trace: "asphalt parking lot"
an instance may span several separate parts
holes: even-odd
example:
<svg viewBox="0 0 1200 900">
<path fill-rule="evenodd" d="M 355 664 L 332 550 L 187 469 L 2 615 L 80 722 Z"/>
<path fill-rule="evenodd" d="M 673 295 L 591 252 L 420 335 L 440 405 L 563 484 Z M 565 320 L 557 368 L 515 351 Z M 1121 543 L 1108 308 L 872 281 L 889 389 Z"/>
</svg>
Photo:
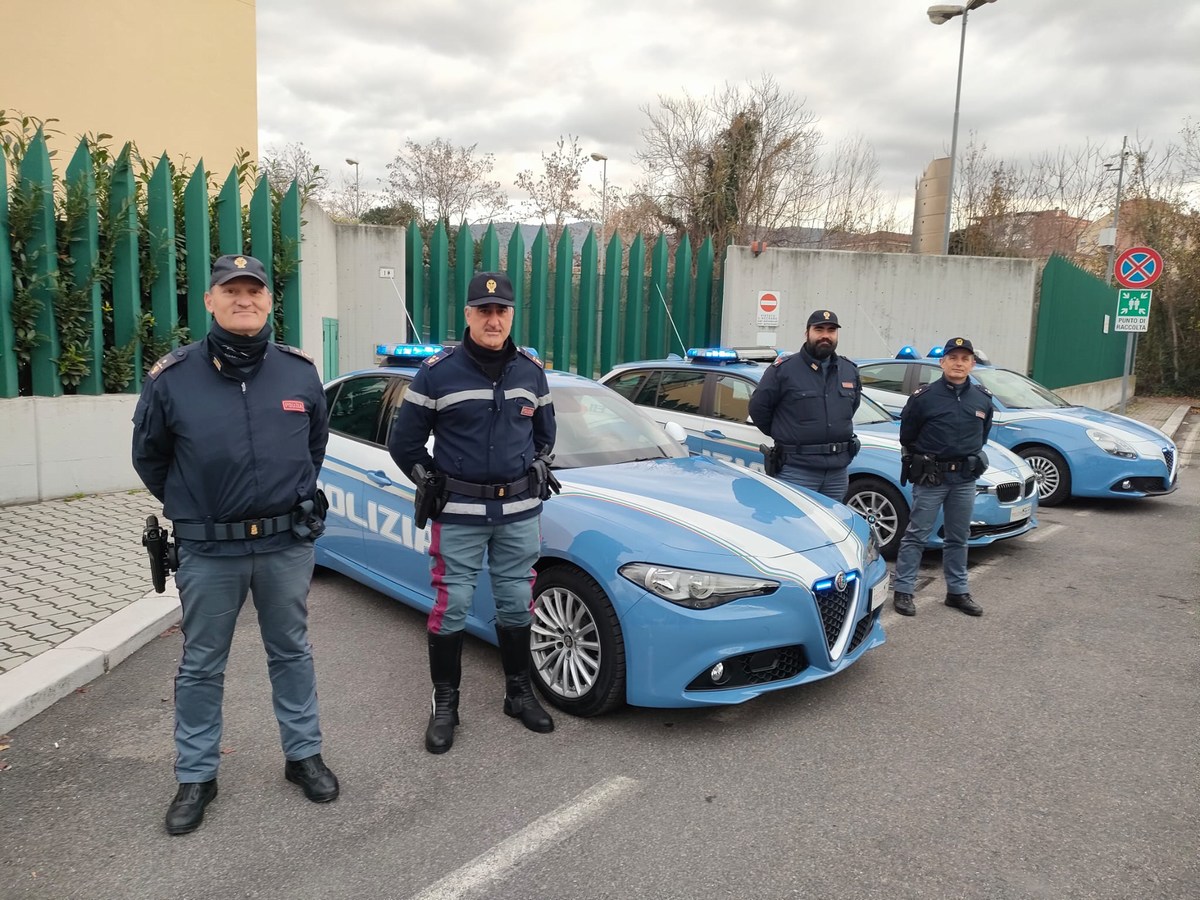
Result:
<svg viewBox="0 0 1200 900">
<path fill-rule="evenodd" d="M 502 714 L 499 652 L 473 639 L 464 651 L 463 720 L 453 751 L 437 758 L 422 750 L 428 695 L 422 616 L 335 574 L 318 576 L 310 602 L 328 761 L 342 779 L 343 796 L 328 807 L 311 805 L 284 779 L 264 662 L 251 615 L 242 621 L 228 672 L 222 790 L 198 833 L 168 839 L 160 823 L 171 794 L 171 681 L 181 641 L 174 632 L 152 642 L 111 673 L 12 732 L 0 779 L 0 895 L 7 898 L 678 897 L 1191 897 L 1200 895 L 1200 749 L 1196 744 L 1200 484 L 1192 465 L 1175 494 L 1141 503 L 1075 502 L 1043 512 L 1037 532 L 972 554 L 972 590 L 987 612 L 977 621 L 943 607 L 938 554 L 927 554 L 915 619 L 886 614 L 887 643 L 835 678 L 735 707 L 700 710 L 627 709 L 592 721 L 559 716 L 553 735 L 529 733 Z"/>
</svg>

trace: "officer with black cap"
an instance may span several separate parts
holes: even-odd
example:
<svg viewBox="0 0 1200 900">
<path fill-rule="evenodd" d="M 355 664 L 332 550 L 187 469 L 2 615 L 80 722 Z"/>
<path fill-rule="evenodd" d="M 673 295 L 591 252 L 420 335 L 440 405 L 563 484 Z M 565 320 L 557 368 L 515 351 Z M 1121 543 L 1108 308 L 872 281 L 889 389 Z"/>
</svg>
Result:
<svg viewBox="0 0 1200 900">
<path fill-rule="evenodd" d="M 916 614 L 913 593 L 923 550 L 940 508 L 944 513 L 943 568 L 947 592 L 944 604 L 972 616 L 982 616 L 982 609 L 969 592 L 967 564 L 970 523 L 976 494 L 976 480 L 987 468 L 987 459 L 983 449 L 990 431 L 993 409 L 991 392 L 969 378 L 976 360 L 971 340 L 959 336 L 946 342 L 941 362 L 942 379 L 914 390 L 901 413 L 900 441 L 903 449 L 902 480 L 912 480 L 913 502 L 909 522 L 901 541 L 893 586 L 895 611 L 908 617 Z"/>
<path fill-rule="evenodd" d="M 553 721 L 536 699 L 530 682 L 530 649 L 533 567 L 540 554 L 540 505 L 558 485 L 548 468 L 557 428 L 546 375 L 536 355 L 516 346 L 510 336 L 514 312 L 513 285 L 504 273 L 482 272 L 471 279 L 466 296 L 466 330 L 461 345 L 447 349 L 423 363 L 404 396 L 389 441 L 389 451 L 402 471 L 445 492 L 443 507 L 434 513 L 429 550 L 435 600 L 427 622 L 429 662 L 434 695 L 424 743 L 429 753 L 445 753 L 452 746 L 458 711 L 464 624 L 483 565 L 485 549 L 497 615 L 496 629 L 506 681 L 504 712 L 535 732 L 552 732 Z M 432 458 L 425 447 L 431 432 L 435 438 Z"/>
<path fill-rule="evenodd" d="M 178 543 L 179 569 L 176 577 L 182 608 L 183 651 L 175 681 L 175 772 L 179 787 L 165 817 L 169 834 L 189 833 L 201 824 L 207 804 L 216 796 L 221 747 L 224 673 L 238 613 L 250 592 L 257 611 L 285 759 L 284 775 L 316 803 L 337 798 L 339 782 L 323 761 L 314 667 L 307 631 L 307 598 L 314 561 L 313 539 L 323 530 L 323 497 L 317 492 L 317 474 L 324 458 L 328 434 L 324 391 L 313 360 L 297 348 L 271 342 L 272 289 L 262 263 L 250 255 L 223 255 L 214 262 L 205 304 L 214 321 L 202 340 L 170 352 L 151 367 L 134 416 L 132 464 L 150 492 L 162 502 Z"/>
<path fill-rule="evenodd" d="M 774 439 L 780 478 L 841 501 L 848 490 L 848 466 L 860 447 L 854 434 L 853 417 L 861 402 L 861 383 L 856 364 L 836 353 L 840 327 L 836 313 L 820 309 L 811 314 L 807 322 L 805 343 L 796 354 L 778 357 L 760 380 L 749 402 L 749 414 L 760 431 Z"/>
</svg>

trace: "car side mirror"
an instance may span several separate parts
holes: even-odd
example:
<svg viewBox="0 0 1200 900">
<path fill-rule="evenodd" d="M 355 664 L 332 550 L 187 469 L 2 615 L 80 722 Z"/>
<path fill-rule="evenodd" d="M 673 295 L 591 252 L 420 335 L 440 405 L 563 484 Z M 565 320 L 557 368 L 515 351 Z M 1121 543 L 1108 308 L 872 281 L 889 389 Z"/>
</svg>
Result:
<svg viewBox="0 0 1200 900">
<path fill-rule="evenodd" d="M 664 428 L 669 437 L 681 444 L 686 444 L 687 434 L 684 428 L 677 423 L 672 421 L 665 424 Z"/>
</svg>

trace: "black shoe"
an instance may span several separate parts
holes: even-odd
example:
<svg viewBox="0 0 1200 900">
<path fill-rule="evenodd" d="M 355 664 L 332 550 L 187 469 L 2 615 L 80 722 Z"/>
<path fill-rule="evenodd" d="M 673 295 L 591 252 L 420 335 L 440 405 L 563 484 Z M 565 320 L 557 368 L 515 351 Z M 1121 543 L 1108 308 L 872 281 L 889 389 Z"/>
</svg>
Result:
<svg viewBox="0 0 1200 900">
<path fill-rule="evenodd" d="M 182 835 L 196 830 L 202 823 L 206 806 L 217 796 L 218 790 L 217 781 L 215 779 L 205 782 L 180 784 L 176 794 L 169 807 L 165 819 L 166 831 L 171 835 Z"/>
<path fill-rule="evenodd" d="M 339 796 L 340 790 L 338 779 L 324 763 L 320 753 L 300 760 L 287 760 L 285 764 L 285 778 L 290 782 L 300 785 L 308 799 L 316 803 L 324 803 L 333 801 Z"/>
<path fill-rule="evenodd" d="M 900 614 L 906 616 L 916 616 L 916 609 L 912 593 L 895 592 L 893 598 L 893 605 L 895 610 Z"/>
<path fill-rule="evenodd" d="M 425 736 L 425 746 L 428 752 L 438 754 L 447 752 L 453 745 L 455 727 L 459 724 L 458 708 L 459 704 L 459 687 L 461 675 L 461 653 L 465 633 L 459 632 L 435 635 L 431 633 L 427 635 L 431 678 L 434 687 L 431 703 L 431 712 Z"/>
<path fill-rule="evenodd" d="M 498 635 L 502 661 L 506 677 L 506 692 L 504 702 L 504 713 L 510 717 L 519 718 L 525 727 L 535 732 L 546 733 L 553 731 L 554 727 L 553 719 L 541 706 L 533 692 L 530 674 L 530 640 L 531 626 L 511 628 L 497 624 L 496 629 Z"/>
<path fill-rule="evenodd" d="M 970 593 L 955 594 L 947 593 L 945 600 L 946 605 L 959 610 L 968 615 L 976 617 L 983 615 L 983 610 L 981 606 L 973 600 Z"/>
</svg>

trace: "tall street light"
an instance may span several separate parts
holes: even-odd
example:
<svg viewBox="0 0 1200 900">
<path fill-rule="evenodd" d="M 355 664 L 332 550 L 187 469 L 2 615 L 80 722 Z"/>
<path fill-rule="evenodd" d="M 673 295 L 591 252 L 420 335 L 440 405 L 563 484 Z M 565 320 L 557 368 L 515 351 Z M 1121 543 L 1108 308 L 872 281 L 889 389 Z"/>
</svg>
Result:
<svg viewBox="0 0 1200 900">
<path fill-rule="evenodd" d="M 962 16 L 962 25 L 957 76 L 957 81 L 950 156 L 950 171 L 947 190 L 947 205 L 944 229 L 942 253 L 948 255 L 956 157 L 965 39 L 968 13 L 987 3 L 995 2 L 995 0 L 969 0 L 965 5 L 935 5 L 928 8 L 927 13 L 931 22 L 936 25 L 941 25 L 958 16 Z"/>
<path fill-rule="evenodd" d="M 594 161 L 602 162 L 602 203 L 599 253 L 600 257 L 599 273 L 603 276 L 604 268 L 604 243 L 606 223 L 606 203 L 607 199 L 606 178 L 607 156 L 597 152 L 592 152 L 589 157 Z"/>
<path fill-rule="evenodd" d="M 355 220 L 361 219 L 361 198 L 359 190 L 359 161 L 351 158 L 345 158 L 347 164 L 354 166 L 355 170 Z"/>
</svg>

